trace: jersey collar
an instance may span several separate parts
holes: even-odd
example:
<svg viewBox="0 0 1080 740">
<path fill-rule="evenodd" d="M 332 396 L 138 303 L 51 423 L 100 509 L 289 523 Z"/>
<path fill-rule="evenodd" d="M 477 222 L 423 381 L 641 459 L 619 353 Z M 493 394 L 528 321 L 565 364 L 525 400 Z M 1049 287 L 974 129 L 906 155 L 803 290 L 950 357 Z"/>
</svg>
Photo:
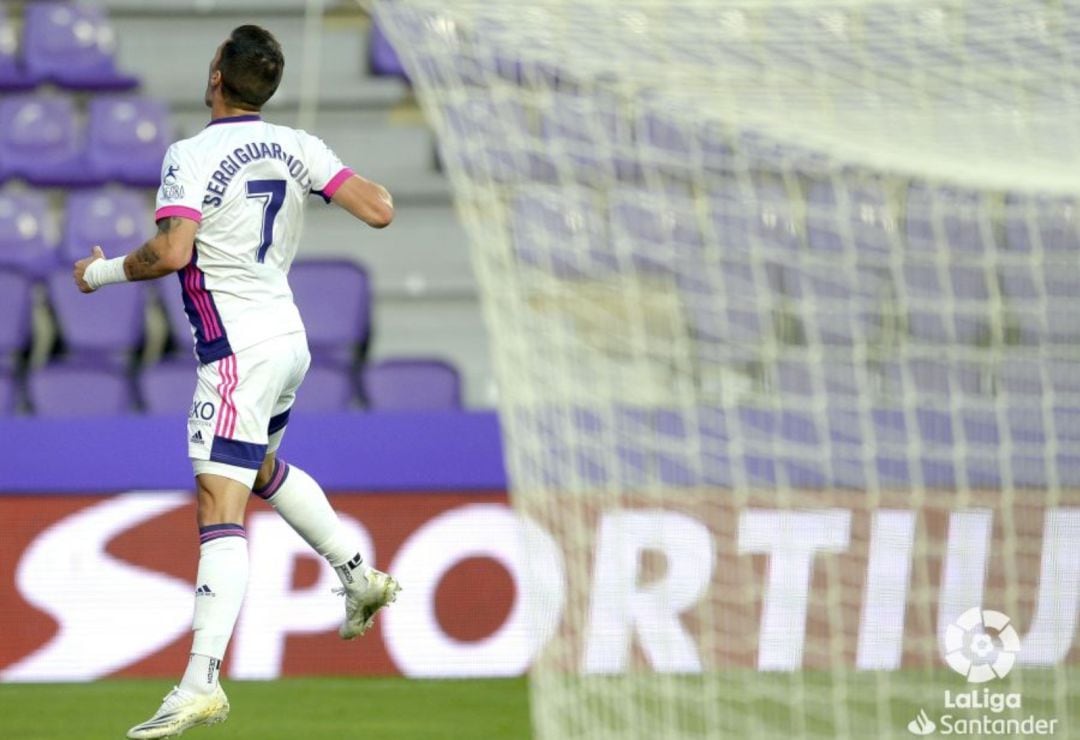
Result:
<svg viewBox="0 0 1080 740">
<path fill-rule="evenodd" d="M 248 115 L 243 115 L 219 118 L 220 119 L 211 120 L 207 125 L 207 127 L 220 124 L 238 123 L 258 121 L 262 120 L 260 114 L 246 114 Z"/>
</svg>

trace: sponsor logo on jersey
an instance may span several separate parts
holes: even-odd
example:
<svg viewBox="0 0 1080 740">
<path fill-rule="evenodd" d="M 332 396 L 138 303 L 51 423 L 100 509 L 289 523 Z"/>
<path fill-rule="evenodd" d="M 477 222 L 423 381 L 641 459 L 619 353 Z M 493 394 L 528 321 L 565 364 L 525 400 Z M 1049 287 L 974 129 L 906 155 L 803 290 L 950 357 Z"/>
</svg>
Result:
<svg viewBox="0 0 1080 740">
<path fill-rule="evenodd" d="M 164 200 L 178 200 L 184 198 L 184 187 L 177 181 L 176 174 L 179 169 L 179 165 L 171 164 L 170 163 L 163 178 L 162 193 Z"/>
<path fill-rule="evenodd" d="M 213 419 L 216 411 L 215 403 L 208 401 L 204 401 L 194 400 L 189 413 L 189 419 L 196 420 L 209 421 Z"/>
</svg>

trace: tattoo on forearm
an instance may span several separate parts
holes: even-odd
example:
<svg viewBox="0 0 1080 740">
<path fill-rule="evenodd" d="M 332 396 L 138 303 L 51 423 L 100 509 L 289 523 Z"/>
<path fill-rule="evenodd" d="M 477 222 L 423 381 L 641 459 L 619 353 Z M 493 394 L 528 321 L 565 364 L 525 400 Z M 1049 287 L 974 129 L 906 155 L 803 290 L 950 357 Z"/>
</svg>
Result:
<svg viewBox="0 0 1080 740">
<path fill-rule="evenodd" d="M 143 266 L 150 267 L 159 261 L 160 257 L 150 244 L 144 244 L 135 254 L 135 259 Z"/>
<path fill-rule="evenodd" d="M 133 281 L 151 279 L 161 276 L 161 270 L 155 268 L 161 257 L 151 240 L 129 255 L 129 259 L 124 261 L 125 274 L 128 279 Z M 160 219 L 157 223 L 158 236 L 168 234 L 180 219 L 173 217 Z"/>
<path fill-rule="evenodd" d="M 152 270 L 153 266 L 160 260 L 160 255 L 156 252 L 152 243 L 148 242 L 130 255 L 130 259 L 125 260 L 124 264 L 126 277 L 130 280 L 139 280 L 158 277 Z"/>
</svg>

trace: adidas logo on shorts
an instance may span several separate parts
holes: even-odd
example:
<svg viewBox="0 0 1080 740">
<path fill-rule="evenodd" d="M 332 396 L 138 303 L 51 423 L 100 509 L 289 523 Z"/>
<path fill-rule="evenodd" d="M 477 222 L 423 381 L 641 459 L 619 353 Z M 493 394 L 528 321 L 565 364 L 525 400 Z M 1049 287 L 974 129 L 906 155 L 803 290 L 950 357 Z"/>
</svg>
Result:
<svg viewBox="0 0 1080 740">
<path fill-rule="evenodd" d="M 207 584 L 203 584 L 196 589 L 196 596 L 204 596 L 215 597 L 216 595 L 210 588 Z"/>
</svg>

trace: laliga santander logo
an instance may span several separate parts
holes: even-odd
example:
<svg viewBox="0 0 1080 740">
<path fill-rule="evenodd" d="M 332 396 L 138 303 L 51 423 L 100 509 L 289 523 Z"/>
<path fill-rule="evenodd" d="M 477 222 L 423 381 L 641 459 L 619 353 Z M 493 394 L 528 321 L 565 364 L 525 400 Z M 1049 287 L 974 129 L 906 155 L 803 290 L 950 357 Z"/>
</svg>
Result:
<svg viewBox="0 0 1080 740">
<path fill-rule="evenodd" d="M 955 671 L 966 677 L 969 683 L 983 683 L 996 678 L 1004 678 L 1013 668 L 1020 645 L 1019 638 L 1007 615 L 997 611 L 980 609 L 976 607 L 966 611 L 953 623 L 947 627 L 945 635 L 945 658 L 948 665 Z M 990 634 L 986 630 L 996 631 L 996 639 Z"/>
<path fill-rule="evenodd" d="M 906 726 L 912 735 L 925 736 L 933 734 L 987 737 L 994 736 L 1021 737 L 1052 735 L 1056 733 L 1058 719 L 1029 712 L 1022 715 L 1023 697 L 1019 692 L 1001 693 L 985 687 L 955 693 L 947 688 L 944 692 L 944 712 L 932 717 L 923 708 Z M 1005 678 L 1013 668 L 1020 648 L 1020 640 L 1007 615 L 997 611 L 972 608 L 962 613 L 955 622 L 947 626 L 944 637 L 946 662 L 955 671 L 965 676 L 968 682 L 976 684 Z"/>
</svg>

